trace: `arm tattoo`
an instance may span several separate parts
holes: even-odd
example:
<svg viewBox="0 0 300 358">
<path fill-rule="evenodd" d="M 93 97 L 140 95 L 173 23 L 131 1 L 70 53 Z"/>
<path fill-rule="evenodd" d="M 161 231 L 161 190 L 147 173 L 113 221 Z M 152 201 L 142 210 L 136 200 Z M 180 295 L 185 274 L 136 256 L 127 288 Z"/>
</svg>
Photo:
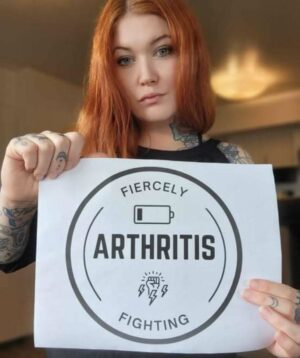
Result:
<svg viewBox="0 0 300 358">
<path fill-rule="evenodd" d="M 230 163 L 239 164 L 253 164 L 253 161 L 249 154 L 238 146 L 233 144 L 222 142 L 220 143 L 219 143 L 218 147 L 225 156 L 229 161 Z"/>
<path fill-rule="evenodd" d="M 177 125 L 173 122 L 170 125 L 170 127 L 172 131 L 173 137 L 175 141 L 179 141 L 183 143 L 184 147 L 185 148 L 180 147 L 179 149 L 183 149 L 190 148 L 197 146 L 199 143 L 199 138 L 196 132 L 191 131 L 187 132 L 180 131 L 180 130 Z"/>
<path fill-rule="evenodd" d="M 4 264 L 12 262 L 18 259 L 23 253 L 28 241 L 28 237 L 30 225 L 34 214 L 37 207 L 19 208 L 12 209 L 4 207 L 0 211 L 0 263 Z"/>
<path fill-rule="evenodd" d="M 3 215 L 7 218 L 10 226 L 15 228 L 17 225 L 18 219 L 20 222 L 20 218 L 21 218 L 35 211 L 36 208 L 19 208 L 11 209 L 3 207 L 2 210 Z M 0 211 L 0 216 L 1 214 L 1 209 Z"/>
</svg>

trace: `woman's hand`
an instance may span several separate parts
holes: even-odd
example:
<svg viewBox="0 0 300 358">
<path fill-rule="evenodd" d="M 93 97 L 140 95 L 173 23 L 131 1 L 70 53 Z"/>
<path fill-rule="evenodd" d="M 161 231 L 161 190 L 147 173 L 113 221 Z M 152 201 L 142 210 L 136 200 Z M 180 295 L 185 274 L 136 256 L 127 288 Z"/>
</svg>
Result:
<svg viewBox="0 0 300 358">
<path fill-rule="evenodd" d="M 63 134 L 46 131 L 39 134 L 29 134 L 12 139 L 7 147 L 1 172 L 1 179 L 2 183 L 1 192 L 1 197 L 11 203 L 37 203 L 38 183 L 40 179 L 47 178 L 55 178 L 63 172 L 72 168 L 79 162 L 80 156 L 84 143 L 84 139 L 78 132 L 71 132 Z"/>
<path fill-rule="evenodd" d="M 258 305 L 262 318 L 272 325 L 276 331 L 274 343 L 267 349 L 274 355 L 280 357 L 300 357 L 300 291 L 286 285 L 265 280 L 259 279 L 249 280 L 248 288 L 243 291 L 242 296 L 248 302 Z"/>
</svg>

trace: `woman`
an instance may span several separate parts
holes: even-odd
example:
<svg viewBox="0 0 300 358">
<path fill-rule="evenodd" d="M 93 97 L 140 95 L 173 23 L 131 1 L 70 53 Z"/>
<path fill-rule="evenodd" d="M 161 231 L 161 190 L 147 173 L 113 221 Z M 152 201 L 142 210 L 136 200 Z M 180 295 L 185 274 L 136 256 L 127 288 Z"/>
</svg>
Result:
<svg viewBox="0 0 300 358">
<path fill-rule="evenodd" d="M 197 162 L 246 163 L 252 162 L 246 152 L 236 146 L 205 138 L 205 134 L 214 122 L 214 104 L 209 82 L 209 70 L 207 55 L 197 22 L 182 0 L 108 0 L 98 20 L 95 30 L 87 91 L 77 127 L 77 132 L 62 134 L 47 131 L 40 134 L 30 134 L 11 140 L 7 148 L 1 173 L 0 258 L 1 268 L 7 272 L 23 267 L 34 260 L 35 250 L 35 218 L 38 182 L 44 178 L 54 178 L 77 165 L 81 155 L 93 157 L 105 156 L 127 158 L 180 160 Z M 299 291 L 281 284 L 256 279 L 249 282 L 249 286 L 243 293 L 244 299 L 260 307 L 261 314 L 276 330 L 274 341 L 269 350 L 272 354 L 282 357 L 295 357 L 300 356 Z M 116 357 L 147 356 L 139 353 L 61 350 L 51 350 L 48 355 L 54 357 Z"/>
</svg>

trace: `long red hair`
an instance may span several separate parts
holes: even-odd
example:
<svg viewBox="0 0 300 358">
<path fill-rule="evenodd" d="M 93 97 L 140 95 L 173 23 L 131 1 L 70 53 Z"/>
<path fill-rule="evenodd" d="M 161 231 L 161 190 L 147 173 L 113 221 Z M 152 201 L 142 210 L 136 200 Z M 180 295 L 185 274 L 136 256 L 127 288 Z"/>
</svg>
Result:
<svg viewBox="0 0 300 358">
<path fill-rule="evenodd" d="M 154 14 L 159 16 L 167 22 L 174 47 L 178 55 L 178 67 L 176 83 L 176 94 L 177 114 L 182 126 L 200 133 L 205 133 L 213 125 L 215 114 L 214 98 L 210 86 L 209 64 L 208 55 L 198 22 L 186 4 L 183 0 L 108 0 L 98 18 L 94 34 L 87 86 L 84 100 L 77 124 L 77 129 L 86 139 L 84 154 L 102 151 L 112 157 L 132 157 L 136 155 L 139 133 L 128 102 L 118 83 L 113 70 L 114 62 L 112 48 L 115 27 L 119 19 L 128 12 L 140 14 Z"/>
</svg>

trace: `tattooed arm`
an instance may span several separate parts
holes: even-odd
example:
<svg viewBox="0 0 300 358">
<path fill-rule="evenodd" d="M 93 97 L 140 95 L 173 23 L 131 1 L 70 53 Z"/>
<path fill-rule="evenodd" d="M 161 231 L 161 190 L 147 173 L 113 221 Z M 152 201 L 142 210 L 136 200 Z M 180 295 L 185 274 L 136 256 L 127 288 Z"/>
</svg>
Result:
<svg viewBox="0 0 300 358">
<path fill-rule="evenodd" d="M 22 204 L 22 207 L 16 207 L 7 201 L 0 197 L 0 264 L 7 264 L 16 261 L 20 257 L 21 257 L 28 243 L 29 231 L 30 226 L 37 207 L 31 203 L 27 205 Z"/>
</svg>

